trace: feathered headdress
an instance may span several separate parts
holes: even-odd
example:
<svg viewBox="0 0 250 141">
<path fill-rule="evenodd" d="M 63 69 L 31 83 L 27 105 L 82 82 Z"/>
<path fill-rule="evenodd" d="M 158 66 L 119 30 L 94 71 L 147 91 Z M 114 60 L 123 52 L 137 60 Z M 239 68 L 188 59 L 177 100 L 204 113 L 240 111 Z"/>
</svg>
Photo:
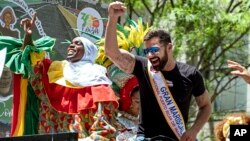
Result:
<svg viewBox="0 0 250 141">
<path fill-rule="evenodd" d="M 145 27 L 142 22 L 142 18 L 138 18 L 138 22 L 137 23 L 134 21 L 130 19 L 127 19 L 127 23 L 128 25 L 123 26 L 118 24 L 117 27 L 117 36 L 118 44 L 119 48 L 126 50 L 130 52 L 131 52 L 134 47 L 135 49 L 135 54 L 137 55 L 144 56 L 143 49 L 143 39 L 145 35 L 149 30 L 150 29 L 148 25 L 148 23 Z M 105 56 L 104 49 L 104 37 L 97 42 L 97 44 L 99 47 L 98 58 L 97 56 L 96 63 L 97 63 L 106 67 L 108 67 L 113 63 Z"/>
</svg>

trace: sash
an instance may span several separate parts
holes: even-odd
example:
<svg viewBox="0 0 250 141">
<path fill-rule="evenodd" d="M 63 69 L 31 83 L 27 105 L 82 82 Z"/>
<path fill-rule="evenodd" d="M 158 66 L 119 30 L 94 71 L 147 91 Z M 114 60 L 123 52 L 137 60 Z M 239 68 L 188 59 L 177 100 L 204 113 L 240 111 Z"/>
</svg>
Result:
<svg viewBox="0 0 250 141">
<path fill-rule="evenodd" d="M 155 96 L 163 114 L 167 122 L 178 139 L 180 139 L 183 134 L 185 131 L 185 126 L 183 118 L 178 106 L 177 105 L 172 95 L 161 72 L 159 71 L 154 71 L 150 62 L 148 60 L 148 71 L 149 77 Z"/>
</svg>

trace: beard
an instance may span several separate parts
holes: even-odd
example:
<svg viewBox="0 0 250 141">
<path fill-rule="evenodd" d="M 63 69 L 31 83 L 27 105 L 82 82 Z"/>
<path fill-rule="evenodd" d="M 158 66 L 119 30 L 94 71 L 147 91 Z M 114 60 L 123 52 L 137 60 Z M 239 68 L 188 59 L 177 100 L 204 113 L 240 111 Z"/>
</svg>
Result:
<svg viewBox="0 0 250 141">
<path fill-rule="evenodd" d="M 153 68 L 154 70 L 158 71 L 163 70 L 166 65 L 168 60 L 167 57 L 165 57 L 162 59 L 158 58 L 159 63 L 160 62 L 158 65 L 154 65 Z"/>
<path fill-rule="evenodd" d="M 168 56 L 165 52 L 164 57 L 161 58 L 157 57 L 155 58 L 157 58 L 157 62 L 159 62 L 158 65 L 154 65 L 152 66 L 154 70 L 158 71 L 163 70 L 166 65 L 167 65 L 168 60 Z M 155 60 L 153 63 L 152 58 L 151 60 L 150 58 L 151 64 L 155 64 L 156 62 Z"/>
</svg>

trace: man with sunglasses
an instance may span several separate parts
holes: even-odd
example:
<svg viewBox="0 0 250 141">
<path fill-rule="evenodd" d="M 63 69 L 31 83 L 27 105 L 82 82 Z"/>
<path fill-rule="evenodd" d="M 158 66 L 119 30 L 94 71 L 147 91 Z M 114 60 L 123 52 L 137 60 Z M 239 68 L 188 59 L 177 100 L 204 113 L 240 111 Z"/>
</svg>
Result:
<svg viewBox="0 0 250 141">
<path fill-rule="evenodd" d="M 141 107 L 139 128 L 137 134 L 137 140 L 166 140 L 195 141 L 197 134 L 209 118 L 211 111 L 211 105 L 209 96 L 204 84 L 203 79 L 199 71 L 195 67 L 176 61 L 173 57 L 173 47 L 170 36 L 165 30 L 153 30 L 147 33 L 147 34 L 144 38 L 145 53 L 146 57 L 136 56 L 126 51 L 118 49 L 116 26 L 119 17 L 125 14 L 126 8 L 124 4 L 118 1 L 110 4 L 108 10 L 109 15 L 105 38 L 105 53 L 120 69 L 127 73 L 135 75 L 139 82 Z M 185 125 L 188 121 L 188 114 L 191 98 L 193 96 L 194 96 L 199 109 L 195 122 L 188 130 Z"/>
</svg>

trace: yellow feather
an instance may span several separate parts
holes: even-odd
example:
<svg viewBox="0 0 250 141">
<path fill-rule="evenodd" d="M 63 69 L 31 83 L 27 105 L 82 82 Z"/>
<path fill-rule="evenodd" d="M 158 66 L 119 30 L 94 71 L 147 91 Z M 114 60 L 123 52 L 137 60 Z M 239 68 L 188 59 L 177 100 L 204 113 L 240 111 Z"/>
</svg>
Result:
<svg viewBox="0 0 250 141">
<path fill-rule="evenodd" d="M 150 29 L 150 28 L 147 23 L 146 27 L 143 26 L 142 20 L 139 19 L 137 22 L 137 27 L 131 26 L 124 26 L 124 30 L 128 32 L 128 36 L 126 38 L 126 35 L 122 32 L 117 30 L 117 38 L 118 46 L 121 50 L 122 49 L 129 51 L 134 47 L 139 48 L 141 47 L 143 43 L 143 39 L 146 34 Z M 103 38 L 97 42 L 97 44 L 99 47 L 98 55 L 96 59 L 96 61 L 97 63 L 106 67 L 110 66 L 112 63 L 105 55 L 104 49 L 104 45 L 105 39 Z"/>
</svg>

